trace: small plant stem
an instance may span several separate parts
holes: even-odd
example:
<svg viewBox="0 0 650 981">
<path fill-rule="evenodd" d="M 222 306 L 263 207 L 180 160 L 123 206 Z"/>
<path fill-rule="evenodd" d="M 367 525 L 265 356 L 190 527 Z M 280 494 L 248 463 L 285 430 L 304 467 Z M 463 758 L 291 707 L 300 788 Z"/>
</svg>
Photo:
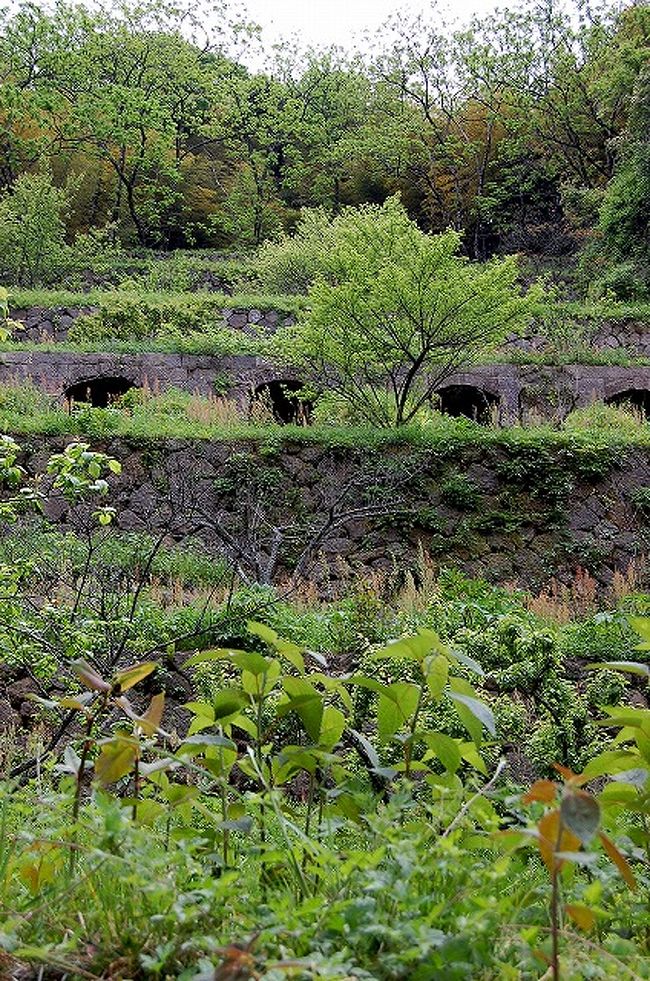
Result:
<svg viewBox="0 0 650 981">
<path fill-rule="evenodd" d="M 140 790 L 140 772 L 139 768 L 140 758 L 139 746 L 138 744 L 134 764 L 134 798 L 132 812 L 132 820 L 137 821 L 137 813 Z"/>
<path fill-rule="evenodd" d="M 319 832 L 322 827 L 323 816 L 324 806 L 324 802 L 323 785 L 319 786 L 318 809 L 318 819 L 317 817 Z"/>
<path fill-rule="evenodd" d="M 255 756 L 259 772 L 263 774 L 262 746 L 261 748 L 263 712 L 263 697 L 260 697 L 257 705 L 257 727 L 255 749 Z M 266 844 L 266 833 L 265 806 L 263 800 L 260 804 L 260 840 L 262 844 Z M 263 783 L 262 788 L 264 792 L 265 788 Z"/>
<path fill-rule="evenodd" d="M 90 750 L 92 729 L 95 721 L 95 715 L 93 714 L 88 716 L 84 734 L 84 738 L 75 788 L 75 792 L 72 811 L 72 821 L 74 825 L 77 821 L 80 808 L 81 794 L 86 762 Z"/>
<path fill-rule="evenodd" d="M 405 769 L 404 774 L 407 779 L 410 777 L 413 747 L 413 738 L 415 733 L 420 710 L 423 700 L 424 685 L 422 685 L 419 692 L 418 701 L 410 725 L 410 738 L 404 747 L 404 753 Z"/>
<path fill-rule="evenodd" d="M 79 761 L 72 812 L 72 824 L 74 829 L 79 815 L 84 774 L 88 757 L 92 743 L 92 733 L 95 722 L 106 706 L 107 696 L 104 694 L 96 711 L 88 716 L 84 733 L 84 740 Z M 72 849 L 70 853 L 69 868 L 71 875 L 74 871 L 77 854 L 76 850 Z M 76 836 L 76 829 L 72 832 Z"/>
<path fill-rule="evenodd" d="M 316 783 L 316 778 L 315 773 L 311 773 L 310 775 L 306 810 L 305 825 L 304 830 L 306 838 L 309 838 L 311 830 L 311 820 L 314 801 L 314 795 Z M 307 863 L 307 850 L 305 849 L 303 856 L 301 865 L 303 873 L 306 871 Z"/>
<path fill-rule="evenodd" d="M 224 775 L 225 770 L 223 746 L 219 750 L 221 774 L 219 789 L 221 808 L 222 820 L 225 824 L 228 818 L 228 810 L 227 781 Z M 229 853 L 229 829 L 223 828 L 222 853 L 224 867 L 228 867 Z M 223 727 L 219 726 L 219 735 L 224 736 Z"/>
<path fill-rule="evenodd" d="M 563 829 L 561 817 L 560 819 L 557 838 L 553 853 L 552 891 L 551 894 L 551 936 L 552 944 L 551 965 L 553 981 L 560 981 L 559 944 L 559 864 L 555 854 L 560 850 Z"/>
<path fill-rule="evenodd" d="M 226 823 L 228 816 L 228 806 L 226 780 L 222 778 L 220 789 L 222 820 Z M 224 867 L 228 867 L 229 855 L 229 830 L 225 827 L 223 830 L 223 844 L 222 851 Z"/>
<path fill-rule="evenodd" d="M 463 805 L 447 828 L 443 831 L 441 837 L 445 838 L 459 825 L 465 815 L 471 808 L 475 801 L 483 796 L 492 788 L 507 765 L 505 760 L 500 760 L 494 774 L 486 784 L 481 788 Z"/>
<path fill-rule="evenodd" d="M 305 826 L 305 835 L 309 838 L 311 827 L 311 819 L 314 800 L 315 782 L 316 784 L 315 773 L 310 774 L 308 793 Z"/>
</svg>

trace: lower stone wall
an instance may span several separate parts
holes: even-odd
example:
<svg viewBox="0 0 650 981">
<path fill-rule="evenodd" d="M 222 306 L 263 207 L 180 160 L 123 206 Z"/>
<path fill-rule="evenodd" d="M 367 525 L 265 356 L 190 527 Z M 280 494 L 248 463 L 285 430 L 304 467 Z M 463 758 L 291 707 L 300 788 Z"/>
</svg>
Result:
<svg viewBox="0 0 650 981">
<path fill-rule="evenodd" d="M 409 571 L 417 577 L 423 556 L 428 565 L 457 567 L 470 575 L 538 590 L 554 579 L 568 583 L 582 567 L 603 585 L 631 570 L 638 585 L 649 585 L 644 556 L 650 555 L 650 449 L 580 449 L 551 442 L 462 444 L 426 447 L 338 448 L 309 443 L 195 442 L 172 440 L 141 443 L 117 439 L 96 446 L 122 460 L 122 476 L 113 478 L 109 502 L 117 508 L 117 526 L 126 530 L 166 530 L 173 540 L 196 535 L 217 553 L 229 556 L 252 581 L 281 582 L 294 573 L 316 583 L 322 595 L 334 595 L 356 577 L 378 576 L 400 582 Z M 27 470 L 41 473 L 50 454 L 61 449 L 64 439 L 22 439 Z M 82 519 L 61 501 L 47 505 L 51 517 L 67 525 Z"/>
<path fill-rule="evenodd" d="M 0 385 L 29 381 L 63 402 L 68 388 L 93 380 L 117 378 L 136 386 L 147 386 L 155 392 L 173 387 L 203 395 L 218 394 L 230 397 L 243 406 L 247 406 L 252 392 L 261 385 L 273 381 L 300 380 L 299 375 L 290 369 L 278 367 L 262 358 L 244 355 L 223 356 L 144 353 L 136 355 L 105 353 L 80 354 L 67 352 L 12 351 L 0 354 Z M 629 391 L 650 391 L 650 367 L 639 367 L 571 365 L 551 368 L 527 365 L 502 364 L 482 366 L 456 373 L 446 381 L 441 391 L 453 386 L 462 386 L 479 391 L 495 400 L 498 419 L 503 423 L 524 422 L 542 419 L 560 421 L 572 410 L 600 400 L 607 400 Z"/>
</svg>

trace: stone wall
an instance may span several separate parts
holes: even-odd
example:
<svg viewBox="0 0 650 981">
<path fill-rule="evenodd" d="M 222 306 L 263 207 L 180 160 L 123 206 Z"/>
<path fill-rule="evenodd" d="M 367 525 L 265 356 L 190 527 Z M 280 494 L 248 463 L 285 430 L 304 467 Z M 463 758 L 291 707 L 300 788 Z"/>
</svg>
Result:
<svg viewBox="0 0 650 981">
<path fill-rule="evenodd" d="M 633 567 L 640 584 L 648 584 L 644 560 L 650 549 L 650 512 L 641 491 L 650 490 L 650 449 L 579 451 L 559 443 L 481 443 L 418 447 L 409 444 L 378 449 L 329 447 L 312 442 L 265 445 L 252 442 L 128 441 L 115 438 L 97 446 L 122 460 L 123 475 L 112 479 L 110 503 L 117 507 L 117 525 L 126 530 L 167 529 L 174 540 L 195 534 L 217 552 L 231 555 L 250 578 L 279 582 L 299 566 L 304 577 L 317 583 L 323 595 L 333 595 L 354 578 L 373 574 L 400 580 L 409 570 L 416 574 L 421 553 L 433 565 L 450 565 L 497 583 L 511 582 L 536 590 L 554 579 L 569 581 L 580 567 L 604 584 Z M 64 440 L 21 437 L 28 471 L 41 473 L 50 454 L 60 449 Z M 78 520 L 63 501 L 49 506 L 50 517 L 65 523 Z"/>
<path fill-rule="evenodd" d="M 24 325 L 24 329 L 17 338 L 34 343 L 49 342 L 66 342 L 68 335 L 68 329 L 79 316 L 97 313 L 99 308 L 91 305 L 70 305 L 72 306 L 16 308 L 11 310 L 11 317 Z M 597 351 L 624 350 L 635 356 L 650 357 L 650 324 L 639 321 L 623 321 L 609 320 L 591 329 L 587 328 L 582 339 L 585 345 Z M 215 310 L 220 323 L 236 330 L 244 330 L 248 327 L 262 327 L 272 332 L 281 324 L 293 323 L 295 319 L 293 315 L 282 311 L 230 306 Z M 524 337 L 513 337 L 504 346 L 504 350 L 519 350 L 527 352 L 542 353 L 553 349 L 550 339 L 533 331 Z"/>
<path fill-rule="evenodd" d="M 532 332 L 528 335 L 511 338 L 505 345 L 506 349 L 516 349 L 528 352 L 542 353 L 557 350 L 558 344 L 572 348 L 582 346 L 598 351 L 622 350 L 628 352 L 631 356 L 650 357 L 650 326 L 647 322 L 635 321 L 611 320 L 595 326 L 586 325 L 583 329 L 577 323 L 574 328 L 577 336 L 573 337 L 569 335 L 562 341 L 554 343 L 546 336 Z"/>
<path fill-rule="evenodd" d="M 122 378 L 136 386 L 146 385 L 155 392 L 174 387 L 204 395 L 217 393 L 229 396 L 243 406 L 247 405 L 252 392 L 261 385 L 274 380 L 300 380 L 298 374 L 290 369 L 277 367 L 264 359 L 246 355 L 219 356 L 149 353 L 137 354 L 13 351 L 0 354 L 0 384 L 31 382 L 62 401 L 71 386 L 101 378 Z M 452 375 L 442 387 L 463 386 L 483 392 L 497 400 L 499 419 L 505 423 L 543 418 L 560 421 L 573 409 L 629 391 L 650 389 L 650 368 L 640 367 L 571 365 L 551 368 L 529 365 L 502 364 L 477 367 Z"/>
<path fill-rule="evenodd" d="M 13 339 L 32 343 L 65 342 L 68 338 L 68 332 L 74 321 L 80 317 L 95 314 L 100 310 L 97 306 L 62 306 L 48 308 L 42 307 L 16 308 L 11 310 L 10 317 L 24 325 L 22 330 L 16 332 Z M 227 307 L 229 308 L 214 308 L 215 324 L 246 332 L 247 328 L 263 328 L 272 333 L 280 325 L 292 324 L 296 318 L 291 314 L 275 310 L 264 310 L 257 308 Z"/>
</svg>

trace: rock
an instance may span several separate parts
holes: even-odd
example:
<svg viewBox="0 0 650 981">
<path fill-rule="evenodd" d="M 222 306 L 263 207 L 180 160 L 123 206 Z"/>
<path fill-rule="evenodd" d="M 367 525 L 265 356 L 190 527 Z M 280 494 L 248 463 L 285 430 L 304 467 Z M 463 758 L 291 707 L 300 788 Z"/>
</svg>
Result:
<svg viewBox="0 0 650 981">
<path fill-rule="evenodd" d="M 0 698 L 0 732 L 6 733 L 8 729 L 18 726 L 20 723 L 20 719 L 18 715 L 14 710 L 8 699 L 4 698 Z"/>
<path fill-rule="evenodd" d="M 26 723 L 30 722 L 36 718 L 39 708 L 38 704 L 33 701 L 25 700 L 20 704 L 19 711 L 20 717 L 23 722 Z"/>
<path fill-rule="evenodd" d="M 20 706 L 22 715 L 22 705 L 26 700 L 26 696 L 32 694 L 39 694 L 39 688 L 35 681 L 31 678 L 25 677 L 7 686 L 6 691 L 6 697 L 13 706 Z M 30 705 L 35 703 L 28 702 Z"/>
<path fill-rule="evenodd" d="M 245 327 L 249 321 L 246 313 L 241 313 L 237 312 L 235 313 L 231 313 L 227 320 L 228 326 L 234 329 L 240 329 Z"/>
</svg>

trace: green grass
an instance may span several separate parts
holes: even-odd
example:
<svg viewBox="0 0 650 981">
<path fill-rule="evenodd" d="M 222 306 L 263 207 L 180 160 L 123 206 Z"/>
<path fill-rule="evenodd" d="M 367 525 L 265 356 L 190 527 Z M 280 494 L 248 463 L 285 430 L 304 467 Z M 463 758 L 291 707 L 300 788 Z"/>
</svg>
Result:
<svg viewBox="0 0 650 981">
<path fill-rule="evenodd" d="M 100 338 L 94 341 L 78 342 L 23 342 L 9 341 L 0 343 L 0 353 L 18 352 L 59 353 L 103 353 L 136 355 L 149 353 L 206 355 L 218 357 L 226 355 L 242 355 L 263 356 L 269 342 L 264 337 L 256 338 L 227 327 L 218 327 L 204 332 L 196 331 L 182 336 L 139 339 Z"/>
<path fill-rule="evenodd" d="M 25 289 L 10 289 L 10 304 L 13 309 L 33 307 L 47 308 L 77 306 L 92 306 L 114 308 L 122 303 L 184 308 L 193 307 L 226 309 L 230 310 L 247 309 L 276 310 L 280 312 L 295 313 L 305 305 L 304 297 L 244 293 L 233 295 L 200 291 L 192 292 L 158 292 L 121 290 L 93 290 L 86 292 L 67 290 Z"/>
<path fill-rule="evenodd" d="M 403 446 L 449 452 L 462 447 L 543 447 L 556 452 L 568 450 L 577 452 L 601 448 L 650 447 L 650 426 L 619 410 L 598 406 L 584 410 L 569 419 L 562 430 L 547 425 L 533 426 L 485 427 L 463 417 L 457 419 L 433 412 L 420 423 L 399 428 L 380 429 L 369 425 L 319 425 L 306 427 L 247 421 L 227 400 L 204 397 L 173 389 L 159 395 L 141 394 L 132 397 L 127 393 L 123 407 L 102 409 L 78 407 L 71 413 L 56 405 L 51 397 L 31 385 L 0 387 L 0 430 L 14 434 L 82 436 L 95 439 L 117 436 L 144 439 L 174 438 L 234 442 L 241 440 L 279 447 L 291 443 L 311 444 L 345 448 L 361 447 L 370 450 Z"/>
</svg>

